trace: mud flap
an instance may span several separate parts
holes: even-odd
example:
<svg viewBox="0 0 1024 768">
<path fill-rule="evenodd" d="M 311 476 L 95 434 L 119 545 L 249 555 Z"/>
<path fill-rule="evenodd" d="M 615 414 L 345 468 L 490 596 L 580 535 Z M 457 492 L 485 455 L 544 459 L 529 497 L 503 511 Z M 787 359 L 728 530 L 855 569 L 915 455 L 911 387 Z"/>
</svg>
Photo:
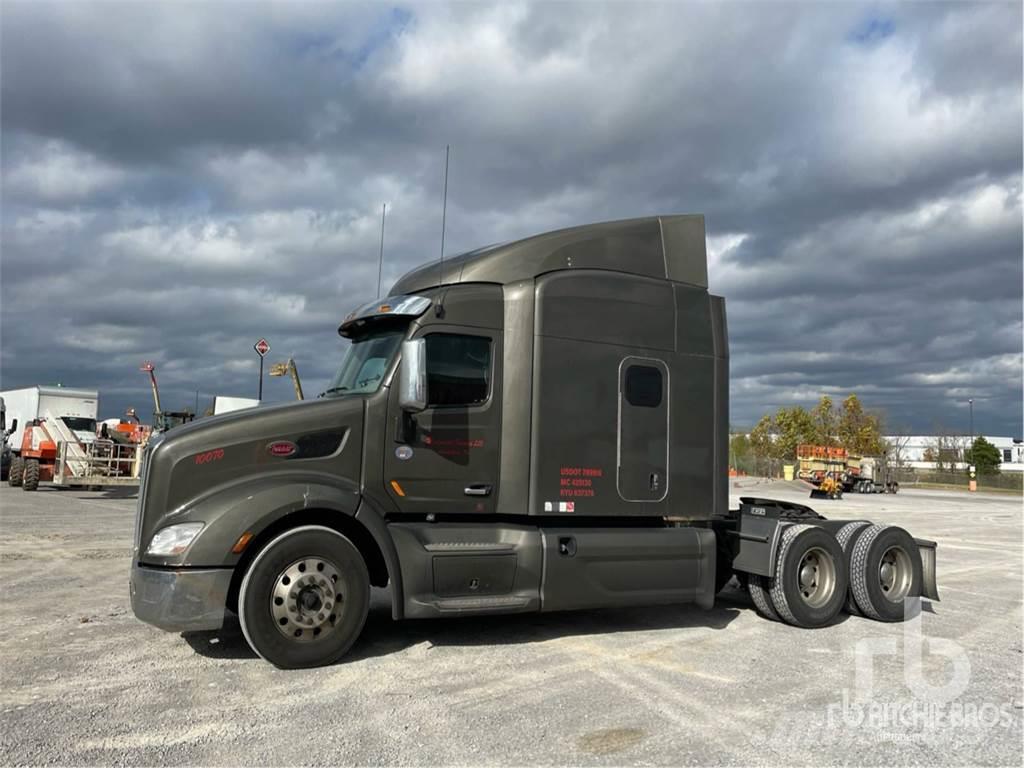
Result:
<svg viewBox="0 0 1024 768">
<path fill-rule="evenodd" d="M 936 561 L 936 554 L 937 546 L 936 542 L 920 539 L 914 539 L 918 548 L 922 564 L 922 576 L 921 595 L 935 601 L 941 601 L 937 590 Z"/>
<path fill-rule="evenodd" d="M 769 516 L 767 508 L 757 505 L 743 505 L 739 530 L 736 534 L 739 540 L 738 552 L 733 561 L 733 570 L 741 572 L 755 574 L 769 578 L 774 576 L 777 549 L 784 523 L 774 516 Z"/>
</svg>

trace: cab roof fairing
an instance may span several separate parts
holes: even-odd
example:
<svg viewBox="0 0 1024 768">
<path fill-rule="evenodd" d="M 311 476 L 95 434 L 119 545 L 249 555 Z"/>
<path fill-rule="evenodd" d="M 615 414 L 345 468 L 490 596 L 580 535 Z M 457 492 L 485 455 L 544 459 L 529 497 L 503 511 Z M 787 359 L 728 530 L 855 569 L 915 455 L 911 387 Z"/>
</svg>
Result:
<svg viewBox="0 0 1024 768">
<path fill-rule="evenodd" d="M 413 294 L 444 285 L 469 282 L 507 284 L 532 279 L 549 272 L 576 269 L 596 269 L 634 274 L 707 288 L 707 260 L 704 216 L 700 214 L 679 214 L 597 223 L 540 234 L 521 240 L 481 248 L 421 266 L 401 277 L 392 288 L 392 294 L 401 295 Z"/>
</svg>

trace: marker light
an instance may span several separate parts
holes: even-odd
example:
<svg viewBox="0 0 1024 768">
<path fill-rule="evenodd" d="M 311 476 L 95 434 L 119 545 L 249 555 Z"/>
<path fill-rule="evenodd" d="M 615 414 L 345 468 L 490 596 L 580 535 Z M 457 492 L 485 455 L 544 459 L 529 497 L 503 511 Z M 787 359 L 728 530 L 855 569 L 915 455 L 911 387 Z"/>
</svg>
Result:
<svg viewBox="0 0 1024 768">
<path fill-rule="evenodd" d="M 152 539 L 146 553 L 152 555 L 177 555 L 183 553 L 204 526 L 202 522 L 178 524 L 166 527 L 157 532 Z"/>
</svg>

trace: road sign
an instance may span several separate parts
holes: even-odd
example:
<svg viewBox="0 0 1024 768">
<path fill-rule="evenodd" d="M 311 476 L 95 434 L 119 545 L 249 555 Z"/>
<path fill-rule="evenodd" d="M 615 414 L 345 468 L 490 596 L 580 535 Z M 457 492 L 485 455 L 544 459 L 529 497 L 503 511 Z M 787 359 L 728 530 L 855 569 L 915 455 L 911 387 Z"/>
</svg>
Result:
<svg viewBox="0 0 1024 768">
<path fill-rule="evenodd" d="M 261 358 L 270 352 L 271 348 L 270 344 L 265 338 L 261 338 L 255 343 L 253 348 Z"/>
</svg>

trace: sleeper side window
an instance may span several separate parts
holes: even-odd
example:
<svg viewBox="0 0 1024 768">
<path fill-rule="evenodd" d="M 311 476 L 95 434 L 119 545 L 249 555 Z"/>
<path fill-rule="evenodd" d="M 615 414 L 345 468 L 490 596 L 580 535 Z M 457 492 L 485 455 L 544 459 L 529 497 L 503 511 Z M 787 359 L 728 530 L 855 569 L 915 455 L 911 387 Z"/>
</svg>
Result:
<svg viewBox="0 0 1024 768">
<path fill-rule="evenodd" d="M 655 408 L 662 403 L 662 371 L 658 368 L 642 365 L 632 365 L 627 368 L 625 378 L 625 397 L 628 403 L 633 406 Z"/>
<path fill-rule="evenodd" d="M 491 373 L 491 340 L 485 337 L 439 333 L 425 336 L 428 407 L 461 406 L 479 405 L 488 399 Z"/>
</svg>

